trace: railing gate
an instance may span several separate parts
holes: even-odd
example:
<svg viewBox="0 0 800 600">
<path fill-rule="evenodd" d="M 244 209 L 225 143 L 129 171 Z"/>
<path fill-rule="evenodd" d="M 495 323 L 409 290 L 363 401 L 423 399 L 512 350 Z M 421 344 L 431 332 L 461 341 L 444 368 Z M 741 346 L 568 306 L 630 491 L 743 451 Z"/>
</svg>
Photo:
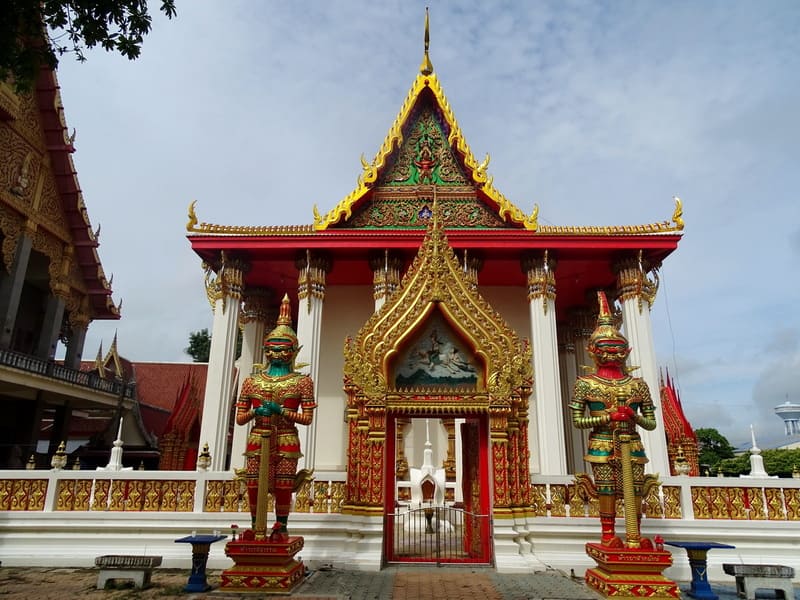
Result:
<svg viewBox="0 0 800 600">
<path fill-rule="evenodd" d="M 480 564 L 491 564 L 491 546 L 489 537 L 491 529 L 490 516 L 471 513 L 461 509 L 447 506 L 424 506 L 418 508 L 387 514 L 385 532 L 387 562 L 471 563 Z"/>
</svg>

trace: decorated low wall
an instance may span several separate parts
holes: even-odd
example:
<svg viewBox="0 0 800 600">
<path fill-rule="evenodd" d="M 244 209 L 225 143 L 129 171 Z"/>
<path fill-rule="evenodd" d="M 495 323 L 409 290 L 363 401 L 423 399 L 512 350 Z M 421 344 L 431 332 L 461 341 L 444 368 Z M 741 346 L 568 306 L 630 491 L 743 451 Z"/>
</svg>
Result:
<svg viewBox="0 0 800 600">
<path fill-rule="evenodd" d="M 243 485 L 228 472 L 68 471 L 0 471 L 0 560 L 4 566 L 93 566 L 95 557 L 104 554 L 156 554 L 164 557 L 163 567 L 191 568 L 191 553 L 186 544 L 175 544 L 175 540 L 195 532 L 231 534 L 231 524 L 248 527 L 250 517 Z M 714 550 L 709 555 L 709 577 L 713 580 L 730 580 L 722 571 L 722 562 L 789 565 L 800 575 L 800 479 L 667 478 L 646 497 L 642 533 L 649 537 L 660 535 L 666 540 L 713 541 L 737 546 L 732 550 Z M 493 531 L 496 568 L 502 572 L 524 572 L 551 567 L 580 574 L 593 564 L 584 552 L 584 542 L 599 538 L 596 503 L 584 496 L 571 477 L 535 477 L 531 485 L 531 510 L 495 515 Z M 291 533 L 305 537 L 305 548 L 300 554 L 310 567 L 328 564 L 342 569 L 379 570 L 382 560 L 383 520 L 381 516 L 343 513 L 345 474 L 317 472 L 315 480 L 298 491 L 290 521 Z M 682 549 L 672 548 L 674 564 L 665 574 L 681 581 L 691 578 L 687 559 Z M 209 568 L 226 568 L 232 563 L 224 554 L 224 541 L 211 546 Z"/>
</svg>

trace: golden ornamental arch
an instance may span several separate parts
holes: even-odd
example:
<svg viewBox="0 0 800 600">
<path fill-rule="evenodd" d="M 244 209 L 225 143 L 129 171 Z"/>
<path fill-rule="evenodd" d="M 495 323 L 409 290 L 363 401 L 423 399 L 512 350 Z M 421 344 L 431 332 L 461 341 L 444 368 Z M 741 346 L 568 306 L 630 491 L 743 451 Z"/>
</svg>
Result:
<svg viewBox="0 0 800 600">
<path fill-rule="evenodd" d="M 345 341 L 344 387 L 347 397 L 347 418 L 349 430 L 347 499 L 346 510 L 353 512 L 378 513 L 383 511 L 385 488 L 385 451 L 387 415 L 392 413 L 406 415 L 484 415 L 488 417 L 494 487 L 492 497 L 495 515 L 509 514 L 529 506 L 528 399 L 532 384 L 531 350 L 527 340 L 521 340 L 492 307 L 474 288 L 441 229 L 434 209 L 432 222 L 417 255 L 398 288 L 381 308 L 368 319 L 356 337 Z M 395 372 L 400 359 L 432 319 L 437 319 L 470 355 L 477 375 L 471 384 L 457 386 L 417 384 L 399 385 Z"/>
</svg>

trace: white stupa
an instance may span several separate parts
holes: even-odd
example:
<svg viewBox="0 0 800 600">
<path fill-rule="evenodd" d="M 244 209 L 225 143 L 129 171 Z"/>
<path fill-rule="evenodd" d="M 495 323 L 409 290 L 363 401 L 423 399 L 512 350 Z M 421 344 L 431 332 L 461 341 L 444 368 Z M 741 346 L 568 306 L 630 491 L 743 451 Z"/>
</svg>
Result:
<svg viewBox="0 0 800 600">
<path fill-rule="evenodd" d="M 97 471 L 128 471 L 132 470 L 132 467 L 123 467 L 122 464 L 123 442 L 121 438 L 122 432 L 123 418 L 120 417 L 117 439 L 113 443 L 113 447 L 111 450 L 110 460 L 106 467 L 97 467 Z"/>
<path fill-rule="evenodd" d="M 761 479 L 766 478 L 773 478 L 777 479 L 778 475 L 771 476 L 765 471 L 760 448 L 757 447 L 753 424 L 750 425 L 751 432 L 752 446 L 750 450 L 750 458 L 751 470 L 749 474 L 745 475 L 740 475 L 741 478 L 757 478 Z"/>
</svg>

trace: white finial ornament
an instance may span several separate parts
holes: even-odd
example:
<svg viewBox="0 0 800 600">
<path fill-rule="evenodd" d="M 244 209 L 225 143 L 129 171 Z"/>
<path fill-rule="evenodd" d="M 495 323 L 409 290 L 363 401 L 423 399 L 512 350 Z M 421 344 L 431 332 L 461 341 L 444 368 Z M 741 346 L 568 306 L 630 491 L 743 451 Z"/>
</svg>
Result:
<svg viewBox="0 0 800 600">
<path fill-rule="evenodd" d="M 102 470 L 107 471 L 127 471 L 134 469 L 131 467 L 123 467 L 122 462 L 122 447 L 124 443 L 121 437 L 122 436 L 123 418 L 124 417 L 120 416 L 117 438 L 113 443 L 113 447 L 111 450 L 110 460 L 106 467 L 97 467 L 98 471 Z"/>
<path fill-rule="evenodd" d="M 740 475 L 741 478 L 776 478 L 779 476 L 771 476 L 764 470 L 763 458 L 760 454 L 761 450 L 757 447 L 753 424 L 750 425 L 751 433 L 752 446 L 750 450 L 750 461 L 751 469 L 749 475 Z"/>
</svg>

